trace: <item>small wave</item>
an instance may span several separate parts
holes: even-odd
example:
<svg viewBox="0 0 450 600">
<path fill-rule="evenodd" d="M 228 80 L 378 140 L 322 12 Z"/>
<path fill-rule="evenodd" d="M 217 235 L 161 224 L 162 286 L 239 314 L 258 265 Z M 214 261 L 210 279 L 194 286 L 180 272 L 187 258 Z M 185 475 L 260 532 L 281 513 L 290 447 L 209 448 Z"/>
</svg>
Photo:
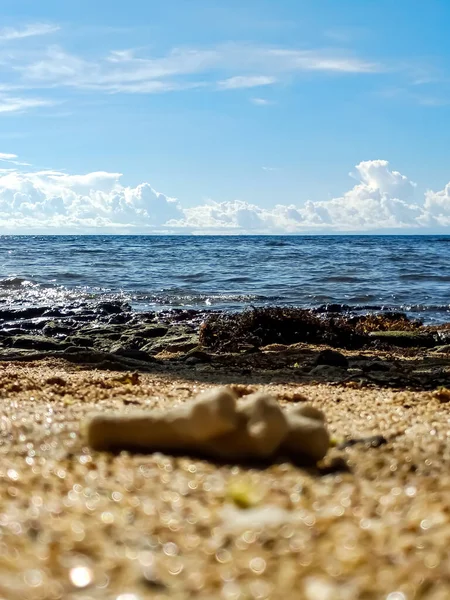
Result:
<svg viewBox="0 0 450 600">
<path fill-rule="evenodd" d="M 33 286 L 38 285 L 25 278 L 19 277 L 9 277 L 0 280 L 0 288 L 9 289 L 18 289 L 29 286 Z"/>
<path fill-rule="evenodd" d="M 358 283 L 362 281 L 360 278 L 352 276 L 331 276 L 329 277 L 321 278 L 320 281 L 328 283 Z"/>
<path fill-rule="evenodd" d="M 269 301 L 271 299 L 261 295 L 247 294 L 186 294 L 170 293 L 172 294 L 144 295 L 141 294 L 133 296 L 132 300 L 141 304 L 145 304 L 149 305 L 153 304 L 158 305 L 183 306 L 221 305 Z"/>
<path fill-rule="evenodd" d="M 412 281 L 410 282 L 419 281 L 435 281 L 450 282 L 450 275 L 437 275 L 417 273 L 407 274 L 399 275 L 399 279 L 405 281 Z"/>
<path fill-rule="evenodd" d="M 197 273 L 195 273 L 176 276 L 178 277 L 176 278 L 186 282 L 202 282 L 208 280 L 210 277 L 207 273 L 201 272 Z"/>
<path fill-rule="evenodd" d="M 423 305 L 425 304 L 411 305 L 405 304 L 400 306 L 400 310 L 407 312 L 427 312 L 434 313 L 450 312 L 450 305 Z"/>
<path fill-rule="evenodd" d="M 291 245 L 289 243 L 289 242 L 281 240 L 266 240 L 265 245 L 269 247 L 283 247 Z"/>
<path fill-rule="evenodd" d="M 237 276 L 235 277 L 229 277 L 224 280 L 228 283 L 243 283 L 255 281 L 252 277 L 244 276 Z"/>
</svg>

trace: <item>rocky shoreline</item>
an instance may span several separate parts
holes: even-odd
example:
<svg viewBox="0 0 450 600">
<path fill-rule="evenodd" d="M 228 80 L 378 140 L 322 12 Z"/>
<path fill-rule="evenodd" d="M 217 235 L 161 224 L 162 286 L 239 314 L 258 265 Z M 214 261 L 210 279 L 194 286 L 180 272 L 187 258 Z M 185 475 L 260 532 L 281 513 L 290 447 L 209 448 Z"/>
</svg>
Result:
<svg viewBox="0 0 450 600">
<path fill-rule="evenodd" d="M 135 313 L 126 305 L 110 302 L 93 305 L 0 310 L 0 596 L 13 600 L 98 600 L 217 598 L 225 600 L 447 600 L 450 583 L 450 513 L 448 503 L 450 492 L 450 348 L 446 344 L 449 327 L 425 327 L 398 314 L 358 315 L 271 308 L 232 313 L 185 311 Z M 263 401 L 296 418 L 324 414 L 331 444 L 325 457 L 313 466 L 298 465 L 287 456 L 271 456 L 269 461 L 242 461 L 233 456 L 233 446 L 227 442 L 219 454 L 226 459 L 199 456 L 195 451 L 128 452 L 96 450 L 89 442 L 89 423 L 112 422 L 115 436 L 123 421 L 133 426 L 120 434 L 133 442 L 136 410 L 147 420 L 171 412 L 184 418 L 193 398 L 225 384 L 244 411 Z M 324 427 L 302 420 L 302 426 Z"/>
<path fill-rule="evenodd" d="M 62 357 L 67 362 L 99 369 L 134 370 L 145 372 L 185 371 L 197 377 L 220 373 L 234 377 L 255 375 L 263 380 L 281 380 L 287 376 L 294 381 L 310 383 L 315 381 L 358 386 L 376 385 L 386 387 L 430 390 L 450 384 L 450 325 L 424 326 L 400 313 L 384 313 L 361 315 L 282 308 L 249 309 L 240 313 L 223 313 L 215 311 L 175 310 L 142 313 L 134 312 L 128 304 L 117 302 L 100 302 L 92 305 L 82 303 L 59 307 L 3 308 L 0 312 L 0 361 L 28 361 Z"/>
</svg>

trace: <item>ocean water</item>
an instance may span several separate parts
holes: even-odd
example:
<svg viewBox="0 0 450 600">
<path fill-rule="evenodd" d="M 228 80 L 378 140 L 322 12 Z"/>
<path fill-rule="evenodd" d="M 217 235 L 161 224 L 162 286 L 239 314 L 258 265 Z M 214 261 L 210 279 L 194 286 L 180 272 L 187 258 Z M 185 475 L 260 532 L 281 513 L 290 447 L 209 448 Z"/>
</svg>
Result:
<svg viewBox="0 0 450 600">
<path fill-rule="evenodd" d="M 0 236 L 0 306 L 62 305 L 79 301 L 94 302 L 100 299 L 121 299 L 130 303 L 136 311 L 187 307 L 191 308 L 237 310 L 249 306 L 279 305 L 317 308 L 329 304 L 347 305 L 354 310 L 400 310 L 429 322 L 450 321 L 450 236 L 115 236 Z"/>
</svg>

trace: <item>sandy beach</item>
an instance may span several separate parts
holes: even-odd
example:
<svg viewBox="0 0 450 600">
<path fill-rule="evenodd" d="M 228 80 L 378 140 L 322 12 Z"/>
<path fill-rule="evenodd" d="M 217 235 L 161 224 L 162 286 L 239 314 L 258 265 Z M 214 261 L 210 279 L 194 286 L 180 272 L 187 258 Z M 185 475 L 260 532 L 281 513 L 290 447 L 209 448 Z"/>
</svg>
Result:
<svg viewBox="0 0 450 600">
<path fill-rule="evenodd" d="M 290 598 L 310 600 L 385 599 L 392 600 L 447 599 L 450 582 L 450 511 L 448 501 L 450 494 L 450 404 L 445 393 L 401 389 L 361 379 L 337 377 L 324 368 L 299 380 L 301 361 L 295 369 L 239 366 L 216 368 L 210 364 L 173 362 L 169 353 L 152 371 L 132 376 L 131 371 L 88 367 L 59 358 L 0 363 L 1 410 L 0 597 L 10 600 L 68 598 L 130 600 L 145 598 Z M 118 414 L 135 410 L 171 407 L 189 400 L 201 390 L 230 383 L 240 396 L 262 388 L 272 394 L 282 406 L 307 401 L 324 411 L 333 443 L 327 456 L 314 468 L 303 468 L 282 460 L 272 464 L 225 464 L 193 456 L 93 452 L 86 444 L 83 428 L 91 411 L 112 411 Z M 272 348 L 259 353 L 258 360 L 280 360 L 287 350 Z M 302 355 L 306 361 L 323 348 L 304 347 Z"/>
</svg>

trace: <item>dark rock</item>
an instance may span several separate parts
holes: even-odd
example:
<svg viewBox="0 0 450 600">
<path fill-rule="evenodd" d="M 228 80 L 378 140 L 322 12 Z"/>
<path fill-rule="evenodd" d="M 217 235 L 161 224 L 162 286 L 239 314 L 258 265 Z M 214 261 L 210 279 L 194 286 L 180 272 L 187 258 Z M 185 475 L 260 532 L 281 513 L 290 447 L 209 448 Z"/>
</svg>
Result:
<svg viewBox="0 0 450 600">
<path fill-rule="evenodd" d="M 169 330 L 168 326 L 157 324 L 153 325 L 148 325 L 143 328 L 138 330 L 136 334 L 138 336 L 146 339 L 150 338 L 154 338 L 161 337 L 167 334 Z"/>
<path fill-rule="evenodd" d="M 56 350 L 60 350 L 65 349 L 66 345 L 50 339 L 46 337 L 40 336 L 23 335 L 13 337 L 10 345 L 15 348 L 32 349 L 47 351 Z"/>
<path fill-rule="evenodd" d="M 185 359 L 187 363 L 193 364 L 193 361 L 190 359 L 195 359 L 196 362 L 201 363 L 206 363 L 211 362 L 212 358 L 210 354 L 202 350 L 201 346 L 197 346 L 197 347 L 187 352 Z"/>
<path fill-rule="evenodd" d="M 350 306 L 344 304 L 340 304 L 332 303 L 331 304 L 321 305 L 320 307 L 316 308 L 314 312 L 321 313 L 338 313 L 349 312 L 350 310 Z"/>
<path fill-rule="evenodd" d="M 19 327 L 8 327 L 1 330 L 0 331 L 0 335 L 3 337 L 8 337 L 18 335 L 23 335 L 24 331 Z"/>
<path fill-rule="evenodd" d="M 90 348 L 94 346 L 95 341 L 92 337 L 74 335 L 66 338 L 66 343 L 74 346 Z"/>
<path fill-rule="evenodd" d="M 143 351 L 154 354 L 165 350 L 165 351 L 174 353 L 179 352 L 187 352 L 198 347 L 199 343 L 198 336 L 195 334 L 186 334 L 182 335 L 167 335 L 154 341 L 148 343 L 141 348 Z"/>
<path fill-rule="evenodd" d="M 115 346 L 111 347 L 110 352 L 113 354 L 120 356 L 137 360 L 149 362 L 155 360 L 148 353 L 141 350 L 135 349 L 126 348 L 119 345 L 120 346 Z"/>
<path fill-rule="evenodd" d="M 325 377 L 333 379 L 340 377 L 344 374 L 342 369 L 343 368 L 325 364 L 321 364 L 316 366 L 310 370 L 309 375 L 315 375 Z"/>
<path fill-rule="evenodd" d="M 186 359 L 185 362 L 188 365 L 194 365 L 201 364 L 203 361 L 195 357 L 191 356 Z"/>
<path fill-rule="evenodd" d="M 74 330 L 74 326 L 76 326 L 75 322 L 68 321 L 58 322 L 54 321 L 50 321 L 43 327 L 42 333 L 46 336 L 52 337 L 59 335 L 70 335 Z"/>
<path fill-rule="evenodd" d="M 131 306 L 127 304 L 123 303 L 119 301 L 104 301 L 106 302 L 101 302 L 96 306 L 96 310 L 104 314 L 110 314 L 108 315 L 120 313 L 131 310 Z"/>
<path fill-rule="evenodd" d="M 446 354 L 450 353 L 450 344 L 446 344 L 446 345 L 437 346 L 437 347 L 433 349 L 433 353 L 446 353 Z"/>
<path fill-rule="evenodd" d="M 373 331 L 368 334 L 370 339 L 374 341 L 384 342 L 383 343 L 401 347 L 432 347 L 436 345 L 436 341 L 432 335 L 426 333 L 422 333 L 411 331 L 398 331 L 391 330 L 387 331 Z"/>
<path fill-rule="evenodd" d="M 349 365 L 348 359 L 341 353 L 337 351 L 328 349 L 319 353 L 317 357 L 314 362 L 315 365 L 328 365 L 347 369 Z"/>
<path fill-rule="evenodd" d="M 12 310 L 0 310 L 0 320 L 7 321 L 29 319 L 42 316 L 46 312 L 47 308 L 45 307 L 30 307 L 28 308 Z"/>
<path fill-rule="evenodd" d="M 113 315 L 107 319 L 107 323 L 110 324 L 123 324 L 127 323 L 131 320 L 132 316 L 130 313 L 119 313 Z"/>
<path fill-rule="evenodd" d="M 390 371 L 392 365 L 388 363 L 381 361 L 371 361 L 362 365 L 362 367 L 363 371 L 367 371 L 386 372 Z"/>
<path fill-rule="evenodd" d="M 35 331 L 42 330 L 46 325 L 48 321 L 44 318 L 39 318 L 28 320 L 21 320 L 20 323 L 20 327 L 22 330 L 31 331 Z"/>
</svg>

